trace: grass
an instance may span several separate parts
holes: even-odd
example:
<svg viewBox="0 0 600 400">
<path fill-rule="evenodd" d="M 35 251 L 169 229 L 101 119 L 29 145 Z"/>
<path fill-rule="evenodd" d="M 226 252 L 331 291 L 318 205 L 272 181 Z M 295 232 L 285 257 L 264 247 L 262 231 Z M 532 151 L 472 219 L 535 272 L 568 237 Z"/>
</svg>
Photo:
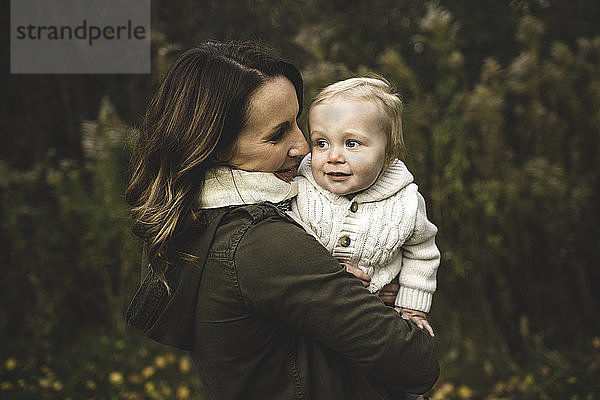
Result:
<svg viewBox="0 0 600 400">
<path fill-rule="evenodd" d="M 42 356 L 19 357 L 16 353 L 8 356 L 0 367 L 0 398 L 21 399 L 120 399 L 128 400 L 149 399 L 202 399 L 200 383 L 195 373 L 191 358 L 184 352 L 153 342 L 132 329 L 109 336 L 99 336 L 87 335 L 83 340 L 59 352 L 48 352 Z"/>
<path fill-rule="evenodd" d="M 85 334 L 80 341 L 42 352 L 30 351 L 28 356 L 20 355 L 16 352 L 6 354 L 0 366 L 0 399 L 120 399 L 125 400 L 156 399 L 199 400 L 203 398 L 201 387 L 190 358 L 187 353 L 155 343 L 134 330 L 129 329 L 108 335 Z M 491 400 L 512 399 L 551 399 L 592 400 L 600 398 L 600 337 L 594 337 L 587 347 L 577 352 L 560 352 L 543 348 L 540 343 L 534 343 L 523 358 L 525 362 L 506 364 L 500 369 L 493 360 L 460 356 L 469 345 L 458 351 L 442 341 L 438 347 L 442 366 L 442 374 L 434 389 L 428 395 L 432 400 L 483 399 Z"/>
</svg>

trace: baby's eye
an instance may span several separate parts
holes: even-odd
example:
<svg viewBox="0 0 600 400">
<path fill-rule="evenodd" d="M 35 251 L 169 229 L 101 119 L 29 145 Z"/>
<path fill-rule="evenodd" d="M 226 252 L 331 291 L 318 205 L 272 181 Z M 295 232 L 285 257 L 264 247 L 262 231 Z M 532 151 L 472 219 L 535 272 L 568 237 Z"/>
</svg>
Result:
<svg viewBox="0 0 600 400">
<path fill-rule="evenodd" d="M 355 140 L 347 140 L 346 142 L 346 146 L 349 148 L 354 148 L 358 146 L 361 143 Z"/>
<path fill-rule="evenodd" d="M 326 140 L 322 139 L 319 139 L 315 141 L 315 146 L 318 148 L 327 148 L 328 144 Z"/>
</svg>

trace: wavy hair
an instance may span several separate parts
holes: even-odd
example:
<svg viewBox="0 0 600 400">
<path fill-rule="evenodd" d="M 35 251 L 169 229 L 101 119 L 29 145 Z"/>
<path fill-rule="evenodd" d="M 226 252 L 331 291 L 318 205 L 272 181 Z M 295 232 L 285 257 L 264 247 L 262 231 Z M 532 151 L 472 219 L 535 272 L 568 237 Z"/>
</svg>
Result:
<svg viewBox="0 0 600 400">
<path fill-rule="evenodd" d="M 168 287 L 165 274 L 168 266 L 187 258 L 177 250 L 176 239 L 194 219 L 193 210 L 202 187 L 206 170 L 219 164 L 220 155 L 230 154 L 239 135 L 247 123 L 250 98 L 261 85 L 273 78 L 284 76 L 294 85 L 300 108 L 302 104 L 303 82 L 299 71 L 263 44 L 252 42 L 206 42 L 181 54 L 169 69 L 149 104 L 139 132 L 131 163 L 131 176 L 125 197 L 131 209 L 134 234 L 142 239 L 150 269 Z"/>
</svg>

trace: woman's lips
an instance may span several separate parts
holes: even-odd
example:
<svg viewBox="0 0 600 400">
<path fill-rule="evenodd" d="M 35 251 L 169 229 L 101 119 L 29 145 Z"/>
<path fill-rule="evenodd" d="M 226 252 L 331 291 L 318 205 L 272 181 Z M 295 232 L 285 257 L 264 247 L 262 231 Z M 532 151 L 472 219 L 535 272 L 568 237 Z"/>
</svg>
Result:
<svg viewBox="0 0 600 400">
<path fill-rule="evenodd" d="M 292 182 L 296 174 L 296 166 L 285 169 L 279 170 L 274 173 L 276 177 L 286 182 Z"/>
</svg>

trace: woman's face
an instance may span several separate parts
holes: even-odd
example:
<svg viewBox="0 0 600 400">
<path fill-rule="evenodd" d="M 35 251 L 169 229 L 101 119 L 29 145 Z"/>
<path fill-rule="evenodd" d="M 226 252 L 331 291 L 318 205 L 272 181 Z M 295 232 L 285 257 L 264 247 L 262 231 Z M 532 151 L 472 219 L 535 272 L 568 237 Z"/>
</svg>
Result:
<svg viewBox="0 0 600 400">
<path fill-rule="evenodd" d="M 292 181 L 301 158 L 308 153 L 308 145 L 296 122 L 299 107 L 294 86 L 286 77 L 277 77 L 261 85 L 252 96 L 249 103 L 247 126 L 241 132 L 233 148 L 233 155 L 229 161 L 230 165 L 238 169 L 250 171 L 272 172 L 279 178 L 287 182 Z"/>
</svg>

